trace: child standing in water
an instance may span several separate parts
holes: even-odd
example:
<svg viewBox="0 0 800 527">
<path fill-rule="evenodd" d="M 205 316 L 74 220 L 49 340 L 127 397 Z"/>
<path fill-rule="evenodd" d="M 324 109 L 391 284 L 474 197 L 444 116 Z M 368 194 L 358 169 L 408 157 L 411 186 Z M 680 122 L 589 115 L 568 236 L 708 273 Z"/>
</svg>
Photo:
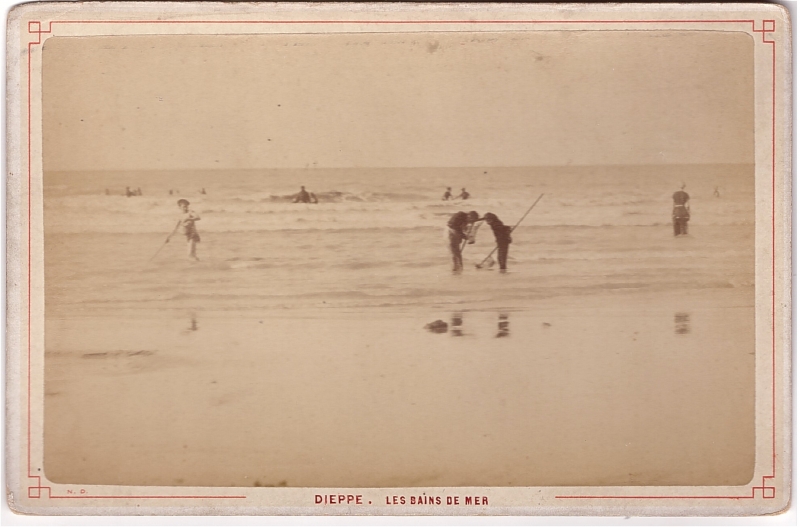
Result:
<svg viewBox="0 0 800 527">
<path fill-rule="evenodd" d="M 194 211 L 189 210 L 189 201 L 185 199 L 180 199 L 177 204 L 181 210 L 181 215 L 173 231 L 167 239 L 167 241 L 181 228 L 183 233 L 186 237 L 188 245 L 188 255 L 191 260 L 200 260 L 196 255 L 196 244 L 201 241 L 195 226 L 195 222 L 201 219 Z"/>
</svg>

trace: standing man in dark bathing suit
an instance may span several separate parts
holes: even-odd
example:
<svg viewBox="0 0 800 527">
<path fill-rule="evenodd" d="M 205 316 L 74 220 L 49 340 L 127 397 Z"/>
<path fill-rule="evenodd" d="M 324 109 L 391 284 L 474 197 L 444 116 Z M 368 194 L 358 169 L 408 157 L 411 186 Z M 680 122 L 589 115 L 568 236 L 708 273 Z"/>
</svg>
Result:
<svg viewBox="0 0 800 527">
<path fill-rule="evenodd" d="M 690 218 L 690 209 L 688 203 L 690 197 L 683 189 L 685 188 L 685 184 L 681 184 L 681 189 L 673 194 L 673 210 L 672 215 L 674 231 L 674 236 L 683 235 L 688 235 L 688 222 Z"/>
</svg>

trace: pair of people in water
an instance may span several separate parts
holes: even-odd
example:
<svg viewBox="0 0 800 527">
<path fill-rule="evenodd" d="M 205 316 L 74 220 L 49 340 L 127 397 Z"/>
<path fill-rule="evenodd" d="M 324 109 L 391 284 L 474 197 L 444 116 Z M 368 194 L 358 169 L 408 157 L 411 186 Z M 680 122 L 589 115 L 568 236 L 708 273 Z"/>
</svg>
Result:
<svg viewBox="0 0 800 527">
<path fill-rule="evenodd" d="M 462 192 L 458 196 L 454 196 L 452 193 L 451 187 L 447 187 L 445 192 L 442 198 L 442 201 L 447 201 L 456 199 L 460 199 L 464 200 L 469 199 L 470 195 L 465 188 L 461 188 Z"/>
<path fill-rule="evenodd" d="M 507 259 L 509 246 L 512 241 L 511 234 L 512 228 L 506 225 L 494 214 L 490 212 L 485 214 L 483 218 L 475 211 L 470 212 L 458 212 L 452 215 L 447 224 L 447 231 L 448 245 L 452 258 L 454 272 L 459 272 L 463 270 L 463 259 L 462 254 L 466 244 L 473 244 L 481 221 L 485 221 L 492 229 L 497 247 L 498 261 L 501 273 L 507 270 Z"/>
</svg>

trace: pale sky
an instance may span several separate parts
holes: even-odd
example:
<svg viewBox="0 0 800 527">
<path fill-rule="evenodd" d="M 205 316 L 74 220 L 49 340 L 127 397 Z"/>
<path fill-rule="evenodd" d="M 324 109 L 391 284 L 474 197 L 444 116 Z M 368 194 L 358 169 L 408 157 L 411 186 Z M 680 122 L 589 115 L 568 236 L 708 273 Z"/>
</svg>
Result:
<svg viewBox="0 0 800 527">
<path fill-rule="evenodd" d="M 166 36 L 51 38 L 45 42 L 43 58 L 44 170 L 240 169 L 308 167 L 436 167 L 637 164 L 754 163 L 753 70 L 753 41 L 746 33 L 629 31 L 563 32 L 463 33 L 206 36 Z"/>
</svg>

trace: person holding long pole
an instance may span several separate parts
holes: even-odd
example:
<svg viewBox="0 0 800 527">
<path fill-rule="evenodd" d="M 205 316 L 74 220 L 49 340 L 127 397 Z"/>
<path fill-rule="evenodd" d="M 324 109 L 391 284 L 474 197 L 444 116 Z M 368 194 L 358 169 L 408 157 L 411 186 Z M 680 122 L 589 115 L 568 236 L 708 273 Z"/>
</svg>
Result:
<svg viewBox="0 0 800 527">
<path fill-rule="evenodd" d="M 497 216 L 491 213 L 487 213 L 483 218 L 489 225 L 493 225 L 489 220 L 490 216 L 496 218 L 497 231 L 494 226 L 492 226 L 496 239 L 497 243 L 494 249 L 479 263 L 474 266 L 480 270 L 486 262 L 490 260 L 495 251 L 502 252 L 503 261 L 501 267 L 501 271 L 505 271 L 505 263 L 507 256 L 508 246 L 511 242 L 511 233 L 518 227 L 531 211 L 538 203 L 545 194 L 541 194 L 515 225 L 510 229 L 506 226 L 502 224 Z M 490 268 L 494 263 L 493 259 L 489 264 Z M 501 250 L 501 241 L 504 246 Z M 498 239 L 498 232 L 500 232 L 500 236 Z"/>
<path fill-rule="evenodd" d="M 181 210 L 181 215 L 172 231 L 158 250 L 150 259 L 151 262 L 169 242 L 172 236 L 181 228 L 186 237 L 188 254 L 189 259 L 196 261 L 200 259 L 196 256 L 196 245 L 200 240 L 195 224 L 200 218 L 195 212 L 189 209 L 189 201 L 181 198 L 178 202 L 178 206 Z"/>
<path fill-rule="evenodd" d="M 512 228 L 506 225 L 494 214 L 490 212 L 485 214 L 484 219 L 486 223 L 490 226 L 494 234 L 495 238 L 500 272 L 505 273 L 507 269 L 507 259 L 509 246 L 512 241 L 511 234 Z"/>
<path fill-rule="evenodd" d="M 188 257 L 192 260 L 199 260 L 196 254 L 196 245 L 200 240 L 195 224 L 200 218 L 195 212 L 189 209 L 190 202 L 185 199 L 180 199 L 177 204 L 181 210 L 181 214 L 178 220 L 174 232 L 180 227 L 187 240 Z M 167 242 L 170 240 L 168 236 Z"/>
</svg>

